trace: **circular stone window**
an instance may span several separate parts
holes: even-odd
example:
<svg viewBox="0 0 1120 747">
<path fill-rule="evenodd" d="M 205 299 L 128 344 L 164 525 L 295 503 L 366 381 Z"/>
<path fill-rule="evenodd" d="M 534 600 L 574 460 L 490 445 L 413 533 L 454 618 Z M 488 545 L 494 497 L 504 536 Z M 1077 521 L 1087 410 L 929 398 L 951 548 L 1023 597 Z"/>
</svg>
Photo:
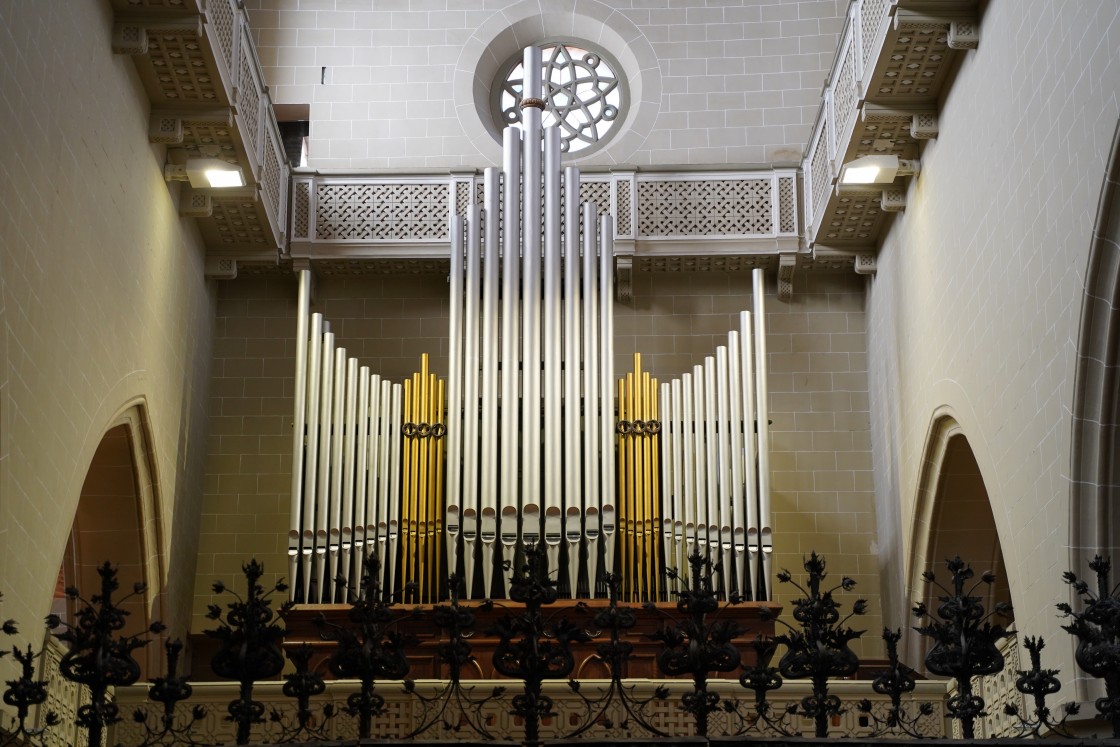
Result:
<svg viewBox="0 0 1120 747">
<path fill-rule="evenodd" d="M 561 152 L 586 155 L 601 147 L 614 133 L 625 114 L 626 90 L 624 82 L 615 71 L 621 68 L 601 51 L 589 49 L 589 45 L 573 42 L 550 42 L 541 45 L 543 92 L 546 103 L 542 118 L 543 126 L 559 125 L 561 133 Z M 521 101 L 525 74 L 522 54 L 519 53 L 500 68 L 498 77 L 492 89 L 495 93 L 492 100 L 495 121 L 499 129 L 521 123 Z"/>
</svg>

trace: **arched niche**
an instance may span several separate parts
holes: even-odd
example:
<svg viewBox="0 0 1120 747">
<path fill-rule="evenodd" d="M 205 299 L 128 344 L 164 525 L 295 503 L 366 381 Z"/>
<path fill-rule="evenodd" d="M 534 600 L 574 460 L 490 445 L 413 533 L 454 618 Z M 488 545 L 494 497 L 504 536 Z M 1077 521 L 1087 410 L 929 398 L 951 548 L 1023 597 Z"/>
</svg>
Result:
<svg viewBox="0 0 1120 747">
<path fill-rule="evenodd" d="M 1107 164 L 1092 236 L 1081 309 L 1072 413 L 1070 504 L 1070 545 L 1069 568 L 1080 576 L 1091 576 L 1086 564 L 1097 554 L 1111 556 L 1115 567 L 1120 560 L 1116 551 L 1120 544 L 1120 126 L 1118 122 Z M 1077 693 L 1080 700 L 1092 697 L 1084 679 L 1078 678 Z"/>
<path fill-rule="evenodd" d="M 989 612 L 1002 602 L 1012 602 L 1007 569 L 995 520 L 984 479 L 971 446 L 959 423 L 950 415 L 941 412 L 935 420 L 926 449 L 912 536 L 907 592 L 908 602 L 923 601 L 930 610 L 936 609 L 938 589 L 921 578 L 925 571 L 932 570 L 940 583 L 951 589 L 946 560 L 959 556 L 979 575 L 990 570 L 996 574 L 996 582 L 988 586 L 981 584 L 976 593 L 988 593 L 983 602 Z M 907 663 L 920 668 L 924 665 L 925 641 L 911 631 L 905 631 L 907 637 Z M 1003 618 L 998 621 L 1006 626 L 1012 623 L 1013 619 Z"/>
<path fill-rule="evenodd" d="M 120 587 L 113 599 L 123 599 L 137 582 L 146 583 L 145 591 L 126 600 L 120 606 L 130 614 L 122 634 L 142 633 L 150 623 L 163 617 L 163 570 L 158 509 L 148 434 L 141 404 L 133 404 L 125 409 L 103 433 L 86 473 L 61 564 L 53 611 L 68 620 L 72 619 L 74 603 L 67 600 L 63 589 L 73 585 L 87 601 L 102 588 L 97 568 L 107 561 L 118 568 Z M 158 645 L 149 645 L 137 658 L 144 676 L 158 664 L 162 651 Z"/>
</svg>

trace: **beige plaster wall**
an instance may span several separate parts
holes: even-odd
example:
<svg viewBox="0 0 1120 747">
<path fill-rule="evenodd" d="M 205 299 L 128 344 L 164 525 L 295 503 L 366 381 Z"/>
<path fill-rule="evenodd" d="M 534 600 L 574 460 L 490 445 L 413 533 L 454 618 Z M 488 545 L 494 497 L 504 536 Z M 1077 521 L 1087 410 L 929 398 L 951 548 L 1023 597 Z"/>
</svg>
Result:
<svg viewBox="0 0 1120 747">
<path fill-rule="evenodd" d="M 1019 631 L 1047 638 L 1047 666 L 1060 667 L 1067 678 L 1074 670 L 1071 640 L 1059 627 L 1053 604 L 1069 597 L 1060 575 L 1069 565 L 1070 417 L 1084 272 L 1104 169 L 1120 109 L 1116 93 L 1120 72 L 1120 6 L 1107 0 L 1080 3 L 992 0 L 982 18 L 979 49 L 967 53 L 941 111 L 940 134 L 923 152 L 921 176 L 910 187 L 908 208 L 896 220 L 879 254 L 879 270 L 868 290 L 868 329 L 875 474 L 884 579 L 891 599 L 911 595 L 900 572 L 909 557 L 926 445 L 938 416 L 955 418 L 974 453 L 991 503 L 1006 562 Z"/>
<path fill-rule="evenodd" d="M 147 144 L 148 106 L 130 59 L 111 53 L 112 16 L 107 2 L 0 4 L 0 121 L 5 122 L 5 155 L 0 161 L 0 484 L 0 577 L 3 581 L 3 618 L 17 618 L 29 642 L 43 635 L 37 624 L 50 609 L 51 597 L 87 468 L 104 433 L 130 404 L 140 402 L 146 415 L 168 595 L 164 619 L 178 635 L 186 631 L 194 566 L 210 360 L 211 290 L 203 280 L 202 247 L 192 227 L 177 216 L 177 199 L 162 178 L 163 153 Z"/>
<path fill-rule="evenodd" d="M 871 612 L 859 626 L 880 630 L 866 368 L 862 279 L 854 274 L 819 274 L 800 277 L 792 301 L 780 302 L 769 287 L 767 300 L 775 544 L 775 569 L 788 568 L 799 577 L 802 557 L 814 549 L 826 556 L 834 580 L 849 574 L 860 584 L 846 604 L 863 595 L 871 601 Z M 210 439 L 195 602 L 196 632 L 208 625 L 202 618 L 213 599 L 210 586 L 217 577 L 228 583 L 251 556 L 265 562 L 268 581 L 288 574 L 286 554 L 290 493 L 296 283 L 293 275 L 242 277 L 220 285 L 214 347 Z M 642 352 L 644 369 L 665 380 L 689 369 L 726 341 L 727 331 L 738 327 L 738 312 L 752 307 L 750 272 L 700 273 L 636 273 L 632 304 L 616 304 L 616 374 L 631 370 L 633 351 Z M 416 369 L 420 352 L 431 352 L 433 371 L 446 376 L 447 284 L 445 275 L 383 276 L 316 277 L 314 311 L 322 311 L 343 344 L 374 371 L 398 381 Z M 881 644 L 873 640 L 864 646 L 865 653 L 880 652 Z M 790 598 L 789 586 L 776 588 L 779 600 Z"/>
</svg>

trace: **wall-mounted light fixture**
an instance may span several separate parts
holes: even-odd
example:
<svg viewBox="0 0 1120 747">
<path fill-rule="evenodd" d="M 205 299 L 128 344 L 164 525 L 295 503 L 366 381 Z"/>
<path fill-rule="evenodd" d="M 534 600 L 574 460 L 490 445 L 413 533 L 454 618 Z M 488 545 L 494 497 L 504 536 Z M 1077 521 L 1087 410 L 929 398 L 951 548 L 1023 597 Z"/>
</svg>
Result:
<svg viewBox="0 0 1120 747">
<path fill-rule="evenodd" d="M 170 181 L 189 181 L 191 187 L 199 189 L 243 187 L 246 183 L 242 169 L 238 165 L 229 163 L 219 158 L 190 158 L 182 165 L 169 163 L 165 165 L 165 180 Z"/>
<path fill-rule="evenodd" d="M 899 159 L 896 155 L 870 155 L 863 156 L 841 166 L 839 181 L 841 185 L 870 184 L 883 184 L 892 183 L 897 175 L 918 175 L 920 168 L 920 162 L 916 160 Z"/>
<path fill-rule="evenodd" d="M 176 154 L 169 153 L 168 162 L 165 166 L 165 180 L 170 181 L 188 181 L 193 189 L 220 189 L 244 187 L 246 183 L 242 167 L 218 157 L 217 154 L 204 153 L 200 156 L 189 156 L 184 161 L 181 150 Z"/>
</svg>

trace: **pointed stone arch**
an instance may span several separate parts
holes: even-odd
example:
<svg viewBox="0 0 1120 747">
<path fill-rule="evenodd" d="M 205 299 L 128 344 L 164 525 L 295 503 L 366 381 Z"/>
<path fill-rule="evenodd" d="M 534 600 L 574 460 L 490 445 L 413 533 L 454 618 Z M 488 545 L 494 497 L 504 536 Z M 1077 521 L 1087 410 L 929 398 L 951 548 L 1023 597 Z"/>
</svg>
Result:
<svg viewBox="0 0 1120 747">
<path fill-rule="evenodd" d="M 1071 510 L 1070 568 L 1082 575 L 1088 559 L 1097 553 L 1109 553 L 1120 545 L 1120 417 L 1120 126 L 1118 122 L 1102 187 L 1086 273 L 1080 325 L 1074 391 L 1071 450 Z"/>
<path fill-rule="evenodd" d="M 1069 568 L 1080 576 L 1089 575 L 1087 563 L 1096 554 L 1113 556 L 1114 564 L 1120 543 L 1120 125 L 1118 121 L 1107 163 L 1092 236 L 1081 307 L 1071 424 L 1071 436 Z M 1093 690 L 1098 686 L 1079 676 L 1075 682 L 1077 699 L 1085 700 L 1104 694 Z"/>
<path fill-rule="evenodd" d="M 118 567 L 122 597 L 138 580 L 146 583 L 146 590 L 123 605 L 130 615 L 125 633 L 142 632 L 151 622 L 165 618 L 164 581 L 165 577 L 160 511 L 152 457 L 150 432 L 142 401 L 134 401 L 125 406 L 111 421 L 102 435 L 85 474 L 62 561 L 54 611 L 64 615 L 71 614 L 61 590 L 68 586 L 76 586 L 87 599 L 99 590 L 97 567 L 107 561 Z M 161 652 L 158 646 L 148 646 L 140 662 L 143 670 L 155 672 Z"/>
<path fill-rule="evenodd" d="M 989 587 L 985 607 L 990 610 L 999 602 L 1011 602 L 1010 584 L 999 535 L 985 482 L 971 445 L 960 424 L 946 408 L 935 414 L 926 446 L 912 528 L 906 590 L 908 602 L 923 601 L 932 609 L 936 607 L 936 595 L 922 577 L 924 571 L 932 569 L 943 583 L 946 579 L 945 560 L 958 555 L 978 573 L 989 570 L 996 574 L 998 580 Z M 925 652 L 921 638 L 906 631 L 909 663 L 916 666 L 923 661 Z"/>
</svg>

